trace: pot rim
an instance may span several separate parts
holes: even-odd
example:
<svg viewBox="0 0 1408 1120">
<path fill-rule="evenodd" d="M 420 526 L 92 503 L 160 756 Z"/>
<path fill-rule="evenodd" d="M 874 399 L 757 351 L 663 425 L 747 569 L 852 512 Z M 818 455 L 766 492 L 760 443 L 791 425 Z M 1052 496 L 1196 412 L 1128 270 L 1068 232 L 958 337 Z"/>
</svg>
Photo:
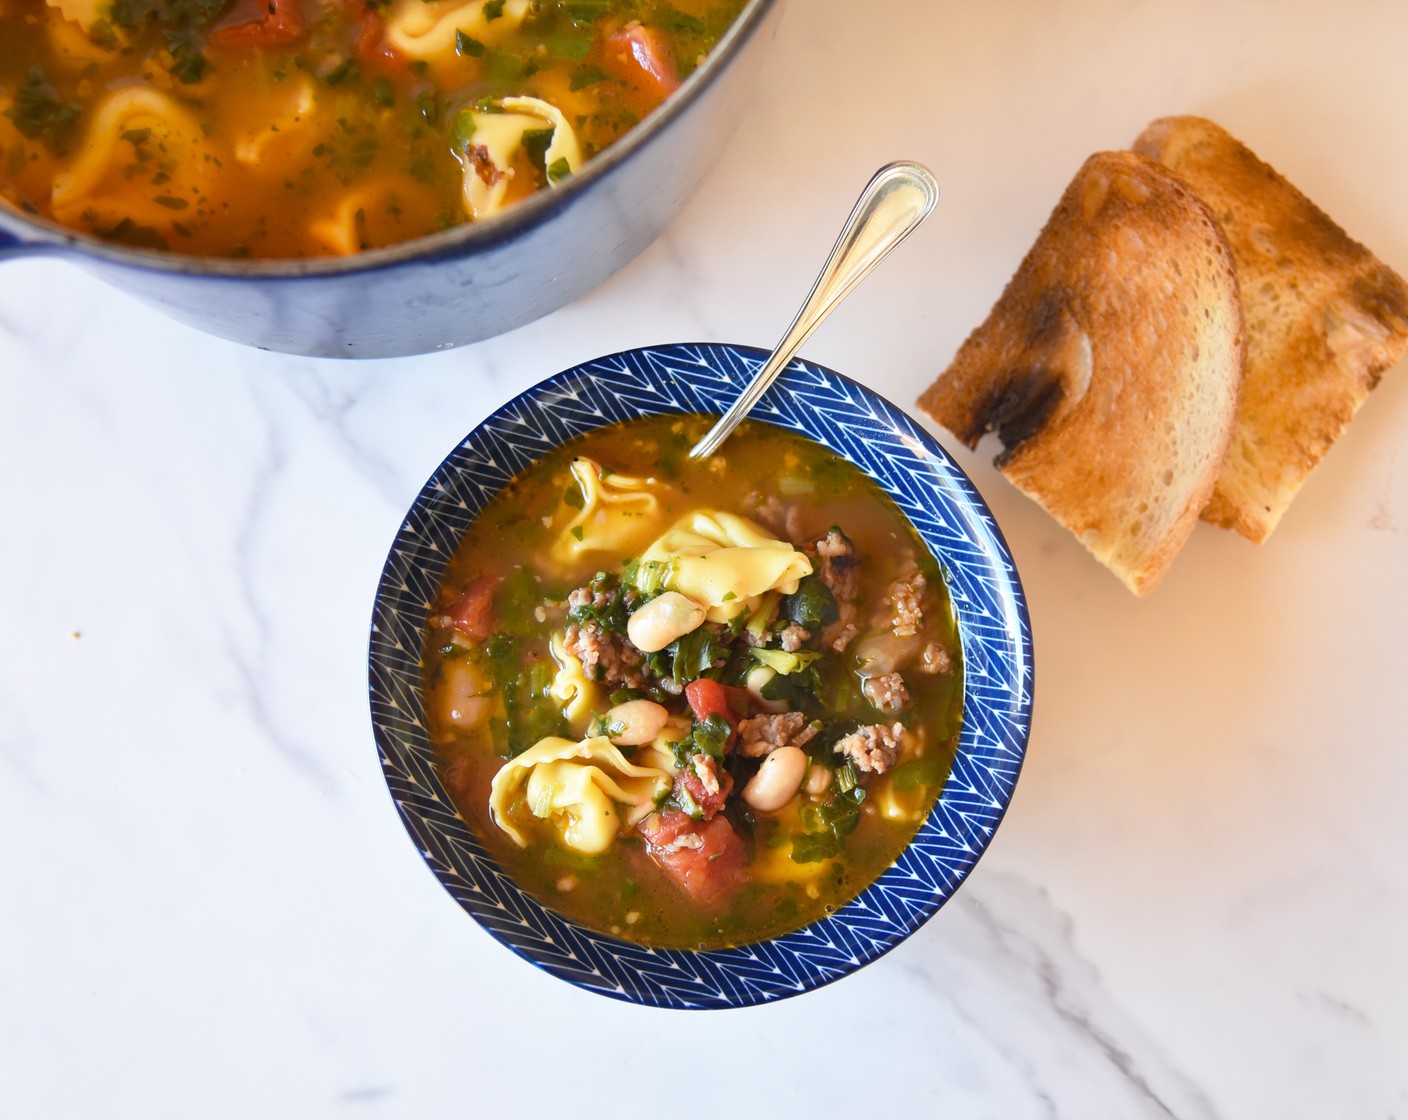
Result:
<svg viewBox="0 0 1408 1120">
<path fill-rule="evenodd" d="M 6 231 L 20 239 L 10 250 L 20 252 L 71 249 L 93 258 L 168 274 L 238 278 L 292 279 L 306 277 L 330 277 L 375 271 L 411 261 L 467 256 L 511 240 L 525 229 L 542 223 L 573 204 L 577 197 L 645 147 L 709 87 L 784 0 L 750 0 L 706 59 L 664 102 L 622 138 L 591 160 L 562 186 L 549 191 L 541 191 L 486 221 L 461 223 L 447 229 L 380 248 L 365 250 L 351 255 L 298 258 L 231 258 L 127 247 L 61 225 L 47 218 L 27 214 L 0 200 L 0 250 Z"/>
</svg>

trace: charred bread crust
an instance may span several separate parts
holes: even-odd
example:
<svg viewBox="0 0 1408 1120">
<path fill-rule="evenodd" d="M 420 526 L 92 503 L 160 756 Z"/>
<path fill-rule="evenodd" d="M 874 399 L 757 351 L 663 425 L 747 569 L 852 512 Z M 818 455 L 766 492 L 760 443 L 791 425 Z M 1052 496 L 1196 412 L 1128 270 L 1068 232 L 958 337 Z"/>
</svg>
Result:
<svg viewBox="0 0 1408 1120">
<path fill-rule="evenodd" d="M 1212 213 L 1184 183 L 1152 159 L 1126 151 L 1095 154 L 1082 166 L 985 322 L 964 343 L 947 371 L 919 398 L 919 407 L 971 448 L 990 432 L 1003 444 L 995 464 L 1007 478 L 1043 506 L 1136 594 L 1145 595 L 1159 583 L 1210 496 L 1230 438 L 1241 381 L 1244 344 L 1240 303 L 1230 249 Z"/>
</svg>

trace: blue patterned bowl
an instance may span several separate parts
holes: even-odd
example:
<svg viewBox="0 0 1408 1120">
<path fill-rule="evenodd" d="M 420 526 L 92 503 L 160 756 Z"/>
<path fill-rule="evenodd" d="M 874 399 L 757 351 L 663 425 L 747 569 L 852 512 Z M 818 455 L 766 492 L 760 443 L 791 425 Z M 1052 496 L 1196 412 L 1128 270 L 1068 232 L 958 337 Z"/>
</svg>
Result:
<svg viewBox="0 0 1408 1120">
<path fill-rule="evenodd" d="M 406 828 L 439 881 L 494 937 L 531 962 L 575 985 L 627 1001 L 670 1008 L 735 1008 L 800 994 L 851 973 L 901 943 L 948 900 L 985 850 L 1008 805 L 1028 740 L 1033 691 L 1032 641 L 1026 601 L 1008 548 L 983 499 L 948 454 L 907 415 L 863 387 L 823 367 L 794 361 L 751 415 L 816 439 L 863 468 L 894 498 L 942 565 L 955 610 L 965 658 L 963 723 L 956 760 L 938 803 L 900 859 L 856 899 L 828 918 L 773 940 L 725 950 L 695 951 L 650 949 L 576 926 L 543 907 L 502 872 L 454 809 L 437 773 L 422 709 L 420 659 L 424 623 L 448 559 L 484 505 L 521 470 L 570 438 L 621 419 L 668 412 L 722 412 L 765 359 L 764 350 L 718 343 L 634 350 L 595 360 L 550 378 L 499 409 L 450 454 L 419 494 L 390 550 L 376 598 L 370 640 L 370 695 L 374 732 L 388 786 Z"/>
</svg>

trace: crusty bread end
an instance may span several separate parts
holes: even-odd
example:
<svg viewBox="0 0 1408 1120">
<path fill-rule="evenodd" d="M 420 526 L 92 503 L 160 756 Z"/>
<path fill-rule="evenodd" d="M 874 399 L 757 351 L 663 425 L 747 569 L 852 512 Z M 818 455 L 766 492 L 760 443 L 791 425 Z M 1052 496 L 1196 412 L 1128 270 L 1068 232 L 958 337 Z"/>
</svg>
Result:
<svg viewBox="0 0 1408 1120">
<path fill-rule="evenodd" d="M 1183 116 L 1155 120 L 1136 141 L 1133 150 L 1163 163 L 1209 206 L 1228 240 L 1239 280 L 1247 338 L 1245 376 L 1239 413 L 1226 460 L 1203 517 L 1260 543 L 1273 531 L 1289 503 L 1388 369 L 1408 350 L 1408 285 L 1279 174 L 1218 125 L 1199 117 Z"/>
<path fill-rule="evenodd" d="M 1176 177 L 1150 158 L 1126 152 L 1097 153 L 1083 165 L 985 322 L 967 339 L 947 371 L 919 398 L 919 407 L 970 447 L 994 431 L 1004 447 L 994 462 L 1006 477 L 1051 513 L 1138 596 L 1152 591 L 1196 524 L 1223 461 L 1237 408 L 1244 344 L 1237 282 L 1227 244 L 1209 209 Z"/>
</svg>

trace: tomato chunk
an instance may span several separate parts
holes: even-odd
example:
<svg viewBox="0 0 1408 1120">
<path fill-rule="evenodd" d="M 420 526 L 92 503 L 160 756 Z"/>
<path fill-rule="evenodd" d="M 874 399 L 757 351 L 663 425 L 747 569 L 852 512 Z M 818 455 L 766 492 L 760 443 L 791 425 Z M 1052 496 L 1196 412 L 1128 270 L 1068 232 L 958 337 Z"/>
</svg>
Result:
<svg viewBox="0 0 1408 1120">
<path fill-rule="evenodd" d="M 380 8 L 373 4 L 355 3 L 361 10 L 359 21 L 359 30 L 353 49 L 354 54 L 366 73 L 393 80 L 404 86 L 412 80 L 412 60 L 402 55 L 386 41 L 384 18 Z"/>
<path fill-rule="evenodd" d="M 707 906 L 721 902 L 734 892 L 743 880 L 746 848 L 725 817 L 717 816 L 707 822 L 697 822 L 679 810 L 664 810 L 648 816 L 638 827 L 647 842 L 647 849 L 654 862 L 687 894 L 697 903 Z"/>
<path fill-rule="evenodd" d="M 269 47 L 292 42 L 303 36 L 306 30 L 298 0 L 265 0 L 266 15 L 259 19 L 220 28 L 210 34 L 210 44 L 220 47 Z"/>
<path fill-rule="evenodd" d="M 680 80 L 673 52 L 659 31 L 634 21 L 604 36 L 602 56 L 604 67 L 616 77 L 662 100 L 680 86 Z"/>
<path fill-rule="evenodd" d="M 738 721 L 748 713 L 751 697 L 745 689 L 723 685 L 711 679 L 699 678 L 687 684 L 684 690 L 684 695 L 696 720 L 702 721 L 715 713 L 727 721 L 731 728 L 726 748 L 731 748 L 736 738 Z"/>
<path fill-rule="evenodd" d="M 675 784 L 676 795 L 685 794 L 698 807 L 703 820 L 710 820 L 723 809 L 733 785 L 733 779 L 727 770 L 722 770 L 714 758 L 701 754 L 695 754 L 677 774 Z"/>
<path fill-rule="evenodd" d="M 466 585 L 458 598 L 449 607 L 445 613 L 448 623 L 472 641 L 482 641 L 492 636 L 495 628 L 494 600 L 502 580 L 499 576 L 482 576 Z"/>
</svg>

